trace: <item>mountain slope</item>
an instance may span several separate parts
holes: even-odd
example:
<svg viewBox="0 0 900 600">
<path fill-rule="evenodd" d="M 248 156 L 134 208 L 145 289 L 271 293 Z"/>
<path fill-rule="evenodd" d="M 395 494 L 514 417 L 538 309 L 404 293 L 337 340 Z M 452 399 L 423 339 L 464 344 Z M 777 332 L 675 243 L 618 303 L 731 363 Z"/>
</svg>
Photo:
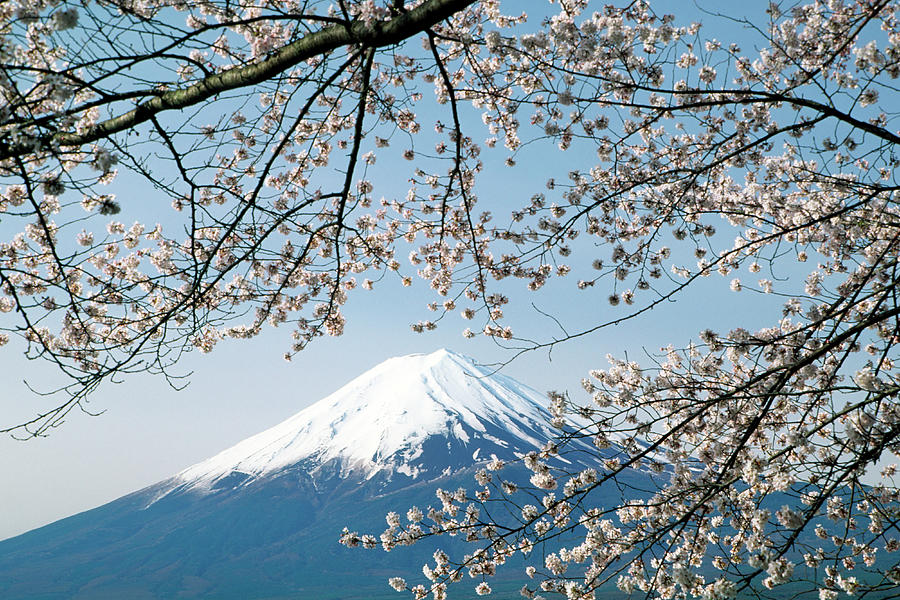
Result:
<svg viewBox="0 0 900 600">
<path fill-rule="evenodd" d="M 159 483 L 105 505 L 0 543 L 0 598 L 353 598 L 393 593 L 383 584 L 389 574 L 416 574 L 428 549 L 414 546 L 390 553 L 352 551 L 336 544 L 342 526 L 360 530 L 382 530 L 385 512 L 435 504 L 435 488 L 471 487 L 473 470 L 493 455 L 508 460 L 534 449 L 552 436 L 543 407 L 544 396 L 504 376 L 491 373 L 459 355 L 443 350 L 430 354 L 389 359 L 293 417 Z"/>
</svg>

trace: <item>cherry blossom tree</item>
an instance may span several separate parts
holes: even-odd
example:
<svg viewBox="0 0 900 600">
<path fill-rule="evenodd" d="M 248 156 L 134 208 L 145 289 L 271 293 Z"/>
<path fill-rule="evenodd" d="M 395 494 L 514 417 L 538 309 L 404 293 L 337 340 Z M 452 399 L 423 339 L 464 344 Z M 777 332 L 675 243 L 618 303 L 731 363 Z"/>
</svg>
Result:
<svg viewBox="0 0 900 600">
<path fill-rule="evenodd" d="M 457 143 L 455 171 L 446 180 L 441 219 L 418 220 L 417 196 L 378 204 L 365 170 L 396 135 L 417 133 L 421 126 L 413 109 L 423 93 L 410 90 L 412 79 L 441 77 L 457 32 L 486 17 L 484 7 L 466 11 L 472 0 L 432 0 L 418 4 L 361 2 L 94 2 L 65 4 L 28 0 L 0 5 L 0 163 L 2 227 L 0 251 L 0 311 L 8 314 L 0 330 L 0 346 L 16 334 L 25 340 L 27 356 L 54 362 L 68 378 L 60 404 L 25 423 L 2 426 L 18 435 L 41 435 L 72 411 L 103 381 L 138 370 L 167 375 L 186 349 L 209 352 L 220 339 L 255 337 L 265 325 L 293 324 L 293 340 L 286 342 L 289 357 L 318 335 L 340 335 L 344 325 L 341 309 L 351 288 L 370 287 L 387 272 L 397 272 L 396 241 L 419 236 L 470 241 L 475 222 L 457 204 L 466 192 L 474 145 Z M 429 44 L 430 76 L 401 51 L 403 41 L 420 36 Z M 134 197 L 137 189 L 150 191 L 149 198 Z"/>
<path fill-rule="evenodd" d="M 434 318 L 412 324 L 416 331 L 432 330 L 443 316 L 460 313 L 472 323 L 465 336 L 485 335 L 520 352 L 562 344 L 677 300 L 704 278 L 717 278 L 734 293 L 778 296 L 784 309 L 765 329 L 714 331 L 699 323 L 697 341 L 678 340 L 641 363 L 614 357 L 583 380 L 584 393 L 551 394 L 550 405 L 561 438 L 521 460 L 532 475 L 528 486 L 503 479 L 504 464 L 489 463 L 471 491 L 442 492 L 431 510 L 392 514 L 381 538 L 344 532 L 344 544 L 392 547 L 443 534 L 459 534 L 477 549 L 461 557 L 437 552 L 421 583 L 390 580 L 398 590 L 442 598 L 468 573 L 478 594 L 490 594 L 492 577 L 516 553 L 533 560 L 522 594 L 591 598 L 604 585 L 659 598 L 799 595 L 892 594 L 900 582 L 896 472 L 900 410 L 897 402 L 898 248 L 896 81 L 900 72 L 900 3 L 881 0 L 775 3 L 745 18 L 696 14 L 729 30 L 679 20 L 640 0 L 609 6 L 573 0 L 538 6 L 483 0 L 362 1 L 86 0 L 77 4 L 19 0 L 0 4 L 0 212 L 0 308 L 5 314 L 0 344 L 20 335 L 29 357 L 52 361 L 71 379 L 57 408 L 6 431 L 38 436 L 60 421 L 105 380 L 134 371 L 168 372 L 186 349 L 210 351 L 221 338 L 253 338 L 268 324 L 292 326 L 287 358 L 322 334 L 339 335 L 345 323 L 340 309 L 352 290 L 376 287 L 383 278 L 421 276 L 434 290 Z M 589 328 L 544 340 L 523 340 L 504 316 L 504 304 L 524 301 L 554 278 L 611 306 Z M 522 206 L 479 197 L 479 185 L 537 145 L 571 157 L 559 173 L 526 171 L 535 192 Z M 406 193 L 380 199 L 376 160 L 411 160 Z M 569 473 L 554 458 L 586 440 L 596 449 L 597 468 Z M 632 470 L 654 474 L 655 490 L 608 500 Z"/>
</svg>

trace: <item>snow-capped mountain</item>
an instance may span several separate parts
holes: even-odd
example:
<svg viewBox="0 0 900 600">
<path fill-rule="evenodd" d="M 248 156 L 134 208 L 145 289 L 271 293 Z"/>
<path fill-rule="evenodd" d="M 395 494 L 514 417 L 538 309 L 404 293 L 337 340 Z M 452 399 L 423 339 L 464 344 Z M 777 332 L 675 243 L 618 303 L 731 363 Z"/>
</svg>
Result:
<svg viewBox="0 0 900 600">
<path fill-rule="evenodd" d="M 412 479 L 448 473 L 494 455 L 508 459 L 539 447 L 554 435 L 547 423 L 546 396 L 510 378 L 475 365 L 471 359 L 444 349 L 428 354 L 417 354 L 389 359 L 361 375 L 332 394 L 281 423 L 179 473 L 160 488 L 160 498 L 173 491 L 211 492 L 222 488 L 219 482 L 244 486 L 300 468 L 313 477 L 325 470 L 340 477 L 392 479 L 395 473 Z"/>
<path fill-rule="evenodd" d="M 387 511 L 435 504 L 435 488 L 473 487 L 473 472 L 494 455 L 506 461 L 541 446 L 552 437 L 544 395 L 451 351 L 393 358 L 364 373 L 334 393 L 287 420 L 161 482 L 97 508 L 0 543 L 0 597 L 5 599 L 62 598 L 370 598 L 393 595 L 384 585 L 386 574 L 395 574 L 405 564 L 410 574 L 420 573 L 422 548 L 403 548 L 390 553 L 353 551 L 336 544 L 343 526 L 362 531 L 381 531 Z"/>
</svg>

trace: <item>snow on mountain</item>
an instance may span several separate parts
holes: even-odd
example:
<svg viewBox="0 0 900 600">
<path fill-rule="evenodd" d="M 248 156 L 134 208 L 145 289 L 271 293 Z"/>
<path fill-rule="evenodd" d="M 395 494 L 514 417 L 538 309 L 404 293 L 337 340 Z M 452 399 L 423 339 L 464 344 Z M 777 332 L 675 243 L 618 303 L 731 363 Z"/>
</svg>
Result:
<svg viewBox="0 0 900 600">
<path fill-rule="evenodd" d="M 318 468 L 338 466 L 342 478 L 352 473 L 368 480 L 379 473 L 389 478 L 395 472 L 415 479 L 424 470 L 433 475 L 450 472 L 455 466 L 471 466 L 473 460 L 489 458 L 493 453 L 507 459 L 542 446 L 553 434 L 547 423 L 546 396 L 511 379 L 474 364 L 471 359 L 444 349 L 428 354 L 416 354 L 389 359 L 351 381 L 343 387 L 285 421 L 177 474 L 161 489 L 157 500 L 173 491 L 210 492 L 237 473 L 240 487 L 276 475 L 301 462 L 312 476 Z M 439 464 L 434 464 L 434 454 L 423 456 L 436 440 L 447 445 L 441 449 Z"/>
</svg>

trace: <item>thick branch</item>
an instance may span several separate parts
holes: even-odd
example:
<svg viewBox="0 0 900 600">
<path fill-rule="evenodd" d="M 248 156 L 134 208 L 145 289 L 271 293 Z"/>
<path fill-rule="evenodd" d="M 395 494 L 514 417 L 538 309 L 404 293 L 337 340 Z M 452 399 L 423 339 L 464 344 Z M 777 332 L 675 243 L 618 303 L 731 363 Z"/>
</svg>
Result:
<svg viewBox="0 0 900 600">
<path fill-rule="evenodd" d="M 119 132 L 131 129 L 163 111 L 180 109 L 199 104 L 218 94 L 263 82 L 313 57 L 327 53 L 345 45 L 360 44 L 370 47 L 382 47 L 398 43 L 428 29 L 471 4 L 477 0 L 428 0 L 422 4 L 387 21 L 370 24 L 360 21 L 330 26 L 305 36 L 281 48 L 262 61 L 219 73 L 183 89 L 169 91 L 144 102 L 128 112 L 101 122 L 81 133 L 61 132 L 39 139 L 38 147 L 76 147 L 94 142 Z M 34 139 L 0 146 L 0 160 L 32 153 L 36 146 Z"/>
</svg>

